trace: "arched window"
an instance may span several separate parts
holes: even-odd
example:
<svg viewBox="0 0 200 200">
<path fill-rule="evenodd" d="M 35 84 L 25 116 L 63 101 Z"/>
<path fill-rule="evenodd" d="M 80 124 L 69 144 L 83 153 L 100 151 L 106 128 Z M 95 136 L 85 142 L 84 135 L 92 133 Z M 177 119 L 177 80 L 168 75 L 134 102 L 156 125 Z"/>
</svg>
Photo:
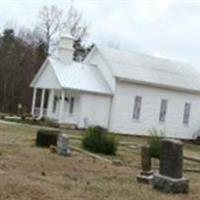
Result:
<svg viewBox="0 0 200 200">
<path fill-rule="evenodd" d="M 142 101 L 142 97 L 141 96 L 137 96 L 136 95 L 134 104 L 133 117 L 135 119 L 139 119 L 140 117 L 141 105 Z"/>
<path fill-rule="evenodd" d="M 188 124 L 189 122 L 190 112 L 191 108 L 191 104 L 189 103 L 185 103 L 184 110 L 183 120 L 183 124 Z"/>
<path fill-rule="evenodd" d="M 167 105 L 168 101 L 166 99 L 162 99 L 161 102 L 160 112 L 159 119 L 160 122 L 165 122 L 167 110 Z"/>
</svg>

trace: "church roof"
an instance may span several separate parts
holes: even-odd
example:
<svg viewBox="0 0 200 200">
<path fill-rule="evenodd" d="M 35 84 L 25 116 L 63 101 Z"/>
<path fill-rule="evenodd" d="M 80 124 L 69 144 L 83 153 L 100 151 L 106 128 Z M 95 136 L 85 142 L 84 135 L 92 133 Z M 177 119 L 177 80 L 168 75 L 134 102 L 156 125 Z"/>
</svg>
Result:
<svg viewBox="0 0 200 200">
<path fill-rule="evenodd" d="M 50 57 L 48 58 L 50 62 L 50 63 L 53 68 L 61 87 L 64 88 L 72 89 L 97 93 L 112 95 L 112 93 L 108 85 L 102 76 L 99 70 L 96 66 L 88 65 L 81 63 L 76 62 L 72 62 L 72 64 L 67 66 L 67 65 L 58 59 L 56 58 Z"/>
<path fill-rule="evenodd" d="M 100 53 L 103 58 L 110 67 L 114 77 L 124 80 L 151 85 L 163 86 L 169 88 L 173 88 L 185 90 L 196 91 L 200 92 L 200 75 L 197 69 L 190 65 L 183 63 L 161 58 L 145 55 L 138 53 L 132 53 L 116 49 L 105 47 L 99 46 L 95 46 L 96 50 Z"/>
</svg>

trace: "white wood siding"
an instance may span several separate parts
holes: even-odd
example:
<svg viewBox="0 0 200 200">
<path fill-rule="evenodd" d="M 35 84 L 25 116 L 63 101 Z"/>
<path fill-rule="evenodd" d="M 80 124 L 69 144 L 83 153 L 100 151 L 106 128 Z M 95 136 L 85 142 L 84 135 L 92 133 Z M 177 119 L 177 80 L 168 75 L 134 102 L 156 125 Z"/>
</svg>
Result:
<svg viewBox="0 0 200 200">
<path fill-rule="evenodd" d="M 107 61 L 104 61 L 102 57 L 96 52 L 95 51 L 91 57 L 87 59 L 86 59 L 85 63 L 87 63 L 95 65 L 98 67 L 103 76 L 113 92 L 115 89 L 115 78 L 114 78 L 112 73 L 111 68 L 109 68 L 107 63 L 104 63 Z"/>
<path fill-rule="evenodd" d="M 112 114 L 110 127 L 110 131 L 121 133 L 135 134 L 140 135 L 147 135 L 149 134 L 148 130 L 155 128 L 159 130 L 164 130 L 166 135 L 170 137 L 187 138 L 192 138 L 192 136 L 196 131 L 200 129 L 200 95 L 174 91 L 145 86 L 133 84 L 122 82 L 117 82 L 116 89 L 116 93 L 113 99 Z M 134 100 L 135 96 L 142 96 L 142 104 L 141 108 L 140 119 L 138 120 L 133 119 L 133 114 Z M 167 109 L 166 118 L 165 122 L 159 122 L 159 115 L 160 111 L 161 99 L 168 99 L 168 104 Z M 184 107 L 187 102 L 191 103 L 191 110 L 190 115 L 189 124 L 183 124 L 183 119 Z"/>
<path fill-rule="evenodd" d="M 106 96 L 88 93 L 82 93 L 81 96 L 80 103 L 81 115 L 79 127 L 84 128 L 85 128 L 85 124 L 84 122 L 86 118 L 88 122 L 88 126 L 98 125 L 108 128 L 109 118 L 110 120 L 110 114 L 111 98 L 110 96 Z"/>
<path fill-rule="evenodd" d="M 33 86 L 38 88 L 55 89 L 59 89 L 60 87 L 60 85 L 58 81 L 54 71 L 51 65 L 49 64 L 48 64 L 41 75 L 40 76 L 37 81 L 35 85 Z"/>
</svg>

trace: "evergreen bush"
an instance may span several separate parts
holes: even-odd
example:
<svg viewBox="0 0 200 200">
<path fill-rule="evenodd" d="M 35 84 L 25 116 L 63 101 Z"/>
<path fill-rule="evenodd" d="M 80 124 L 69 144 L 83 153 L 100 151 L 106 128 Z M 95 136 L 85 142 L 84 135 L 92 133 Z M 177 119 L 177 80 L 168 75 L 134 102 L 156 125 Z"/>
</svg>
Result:
<svg viewBox="0 0 200 200">
<path fill-rule="evenodd" d="M 115 155 L 117 150 L 117 142 L 115 137 L 111 135 L 108 135 L 108 133 L 106 129 L 99 126 L 94 126 L 96 127 L 89 127 L 87 131 L 83 138 L 82 142 L 83 148 L 96 153 L 102 153 L 108 155 Z"/>
<path fill-rule="evenodd" d="M 152 129 L 150 132 L 150 137 L 148 138 L 148 142 L 150 149 L 150 153 L 151 157 L 156 158 L 160 158 L 161 145 L 161 141 L 164 136 L 164 132 L 162 131 L 158 132 L 156 129 Z"/>
</svg>

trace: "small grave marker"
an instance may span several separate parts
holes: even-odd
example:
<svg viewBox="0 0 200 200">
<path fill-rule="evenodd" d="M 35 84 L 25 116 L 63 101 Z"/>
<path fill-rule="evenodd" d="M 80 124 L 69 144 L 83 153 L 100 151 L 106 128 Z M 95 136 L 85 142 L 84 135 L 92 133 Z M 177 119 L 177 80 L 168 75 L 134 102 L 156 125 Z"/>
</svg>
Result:
<svg viewBox="0 0 200 200">
<path fill-rule="evenodd" d="M 151 169 L 151 161 L 150 150 L 149 146 L 142 146 L 141 149 L 141 163 L 142 169 L 141 173 L 137 176 L 137 180 L 138 182 L 147 183 L 151 183 L 151 182 L 153 178 L 153 171 Z"/>
<path fill-rule="evenodd" d="M 69 146 L 69 139 L 67 135 L 63 133 L 59 134 L 57 142 L 57 152 L 59 155 L 68 156 L 69 156 L 71 152 Z"/>
</svg>

